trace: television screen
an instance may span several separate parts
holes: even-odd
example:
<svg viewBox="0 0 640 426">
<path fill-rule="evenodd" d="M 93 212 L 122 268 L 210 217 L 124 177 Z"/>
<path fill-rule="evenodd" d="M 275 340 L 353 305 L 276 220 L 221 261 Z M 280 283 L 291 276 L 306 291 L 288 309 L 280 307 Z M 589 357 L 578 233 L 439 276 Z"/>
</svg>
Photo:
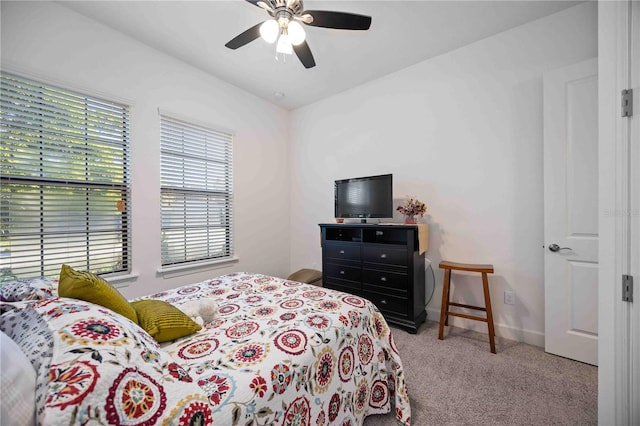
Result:
<svg viewBox="0 0 640 426">
<path fill-rule="evenodd" d="M 393 214 L 392 179 L 392 174 L 373 176 L 339 180 L 335 180 L 335 218 L 391 218 Z"/>
</svg>

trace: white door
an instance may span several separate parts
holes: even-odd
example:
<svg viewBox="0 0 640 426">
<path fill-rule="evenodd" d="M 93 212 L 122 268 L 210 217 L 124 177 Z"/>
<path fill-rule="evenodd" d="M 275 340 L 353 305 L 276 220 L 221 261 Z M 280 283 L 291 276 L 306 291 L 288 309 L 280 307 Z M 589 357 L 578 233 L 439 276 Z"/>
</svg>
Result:
<svg viewBox="0 0 640 426">
<path fill-rule="evenodd" d="M 545 348 L 547 352 L 591 364 L 597 365 L 598 273 L 598 91 L 597 60 L 593 59 L 550 72 L 544 76 L 544 220 L 545 300 Z"/>
</svg>

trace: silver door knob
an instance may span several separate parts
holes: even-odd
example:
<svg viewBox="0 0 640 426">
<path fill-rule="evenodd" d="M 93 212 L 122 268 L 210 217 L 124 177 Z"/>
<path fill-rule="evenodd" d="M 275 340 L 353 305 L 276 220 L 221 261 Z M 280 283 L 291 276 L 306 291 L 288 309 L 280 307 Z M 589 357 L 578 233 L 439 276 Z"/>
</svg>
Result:
<svg viewBox="0 0 640 426">
<path fill-rule="evenodd" d="M 548 246 L 549 250 L 553 252 L 557 252 L 561 250 L 572 250 L 571 248 L 567 247 L 560 247 L 560 246 L 556 244 L 552 244 Z"/>
</svg>

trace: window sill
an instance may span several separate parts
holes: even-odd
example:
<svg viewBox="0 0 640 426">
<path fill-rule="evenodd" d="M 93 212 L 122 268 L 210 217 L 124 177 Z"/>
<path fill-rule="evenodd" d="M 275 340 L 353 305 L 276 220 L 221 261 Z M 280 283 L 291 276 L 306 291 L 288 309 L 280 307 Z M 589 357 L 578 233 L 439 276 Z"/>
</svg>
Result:
<svg viewBox="0 0 640 426">
<path fill-rule="evenodd" d="M 208 269 L 215 269 L 225 267 L 230 264 L 238 262 L 240 258 L 234 257 L 227 258 L 220 260 L 210 260 L 194 262 L 176 265 L 170 265 L 164 266 L 158 269 L 156 275 L 165 278 L 170 278 L 178 276 L 185 275 Z"/>
<path fill-rule="evenodd" d="M 117 288 L 128 287 L 128 285 L 136 281 L 138 277 L 138 274 L 116 274 L 112 275 L 105 275 L 101 276 L 105 281 Z"/>
</svg>

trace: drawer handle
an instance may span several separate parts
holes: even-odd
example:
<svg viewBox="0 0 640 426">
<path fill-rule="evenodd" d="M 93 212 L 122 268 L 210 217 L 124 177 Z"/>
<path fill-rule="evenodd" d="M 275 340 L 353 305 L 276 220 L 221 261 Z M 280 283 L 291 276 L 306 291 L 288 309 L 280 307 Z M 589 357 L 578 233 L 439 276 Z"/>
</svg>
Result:
<svg viewBox="0 0 640 426">
<path fill-rule="evenodd" d="M 384 253 L 383 252 L 380 256 L 380 258 L 387 258 L 387 255 Z"/>
<path fill-rule="evenodd" d="M 345 251 L 344 250 L 340 250 L 339 253 L 341 254 L 345 254 Z"/>
<path fill-rule="evenodd" d="M 384 276 L 383 275 L 380 279 L 381 281 L 386 282 L 387 280 L 388 279 Z"/>
<path fill-rule="evenodd" d="M 382 299 L 381 301 L 380 299 L 380 303 L 383 305 L 386 305 L 387 303 L 386 299 Z"/>
<path fill-rule="evenodd" d="M 345 273 L 344 269 L 343 271 L 342 269 L 340 272 L 341 275 L 344 275 Z"/>
<path fill-rule="evenodd" d="M 376 231 L 376 235 L 379 236 L 381 236 L 385 233 L 382 231 Z"/>
</svg>

